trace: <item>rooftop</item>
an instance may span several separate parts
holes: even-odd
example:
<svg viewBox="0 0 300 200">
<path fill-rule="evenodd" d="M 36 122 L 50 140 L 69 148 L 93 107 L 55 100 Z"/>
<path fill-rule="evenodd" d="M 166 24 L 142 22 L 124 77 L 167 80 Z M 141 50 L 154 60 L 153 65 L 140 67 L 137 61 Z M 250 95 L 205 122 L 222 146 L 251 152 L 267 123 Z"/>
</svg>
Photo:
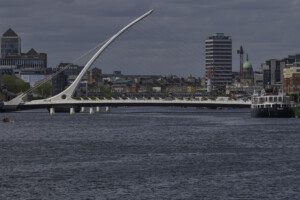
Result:
<svg viewBox="0 0 300 200">
<path fill-rule="evenodd" d="M 3 35 L 3 37 L 18 37 L 18 36 L 10 27 Z"/>
<path fill-rule="evenodd" d="M 208 36 L 208 39 L 231 39 L 231 37 L 229 36 L 227 36 L 223 33 L 215 33 L 210 36 Z"/>
<path fill-rule="evenodd" d="M 29 55 L 38 55 L 38 53 L 32 48 L 26 53 Z"/>
</svg>

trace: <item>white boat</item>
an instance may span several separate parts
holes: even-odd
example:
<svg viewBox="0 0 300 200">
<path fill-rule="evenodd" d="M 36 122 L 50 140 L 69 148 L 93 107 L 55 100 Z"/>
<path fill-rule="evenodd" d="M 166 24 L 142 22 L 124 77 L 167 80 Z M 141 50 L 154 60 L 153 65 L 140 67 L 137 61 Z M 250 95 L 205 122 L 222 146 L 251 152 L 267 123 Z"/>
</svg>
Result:
<svg viewBox="0 0 300 200">
<path fill-rule="evenodd" d="M 251 116 L 254 117 L 260 117 L 287 118 L 294 117 L 294 112 L 291 105 L 290 98 L 290 97 L 282 93 L 280 93 L 276 95 L 267 95 L 263 90 L 260 94 L 256 93 L 252 96 L 251 112 Z"/>
</svg>

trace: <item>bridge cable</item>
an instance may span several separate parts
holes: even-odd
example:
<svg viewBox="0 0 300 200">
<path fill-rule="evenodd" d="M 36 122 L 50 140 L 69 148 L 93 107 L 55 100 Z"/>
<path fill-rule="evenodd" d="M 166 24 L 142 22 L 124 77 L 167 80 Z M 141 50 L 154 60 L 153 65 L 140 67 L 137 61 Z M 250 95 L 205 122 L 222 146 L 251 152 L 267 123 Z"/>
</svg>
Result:
<svg viewBox="0 0 300 200">
<path fill-rule="evenodd" d="M 87 52 L 83 54 L 72 62 L 73 63 L 69 63 L 64 67 L 63 67 L 54 73 L 47 77 L 37 84 L 35 85 L 31 88 L 25 92 L 24 91 L 24 96 L 28 94 L 36 89 L 41 86 L 53 79 L 56 76 L 67 69 L 73 64 L 88 56 L 92 52 L 102 47 L 103 44 L 108 41 L 108 39 L 103 42 L 98 44 L 98 45 L 91 49 Z"/>
</svg>

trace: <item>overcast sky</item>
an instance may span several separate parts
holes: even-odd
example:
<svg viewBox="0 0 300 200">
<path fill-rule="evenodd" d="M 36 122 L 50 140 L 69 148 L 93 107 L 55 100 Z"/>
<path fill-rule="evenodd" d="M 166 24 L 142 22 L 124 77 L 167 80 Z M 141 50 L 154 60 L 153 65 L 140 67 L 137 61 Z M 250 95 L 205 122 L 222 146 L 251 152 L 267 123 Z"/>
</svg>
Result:
<svg viewBox="0 0 300 200">
<path fill-rule="evenodd" d="M 300 0 L 25 0 L 0 0 L 0 33 L 4 32 L 10 27 L 22 37 L 22 51 L 25 52 L 34 47 L 39 52 L 47 52 L 49 67 L 53 67 L 62 62 L 71 62 L 82 54 L 109 37 L 132 20 L 151 9 L 156 9 L 151 16 L 128 32 L 112 45 L 99 59 L 95 65 L 106 73 L 110 73 L 114 70 L 120 70 L 125 74 L 141 74 L 186 75 L 203 76 L 204 70 L 204 42 L 207 36 L 216 32 L 223 32 L 227 35 L 232 36 L 233 44 L 233 70 L 238 70 L 238 56 L 235 51 L 241 44 L 245 48 L 254 67 L 258 69 L 261 63 L 270 58 L 282 58 L 290 54 L 300 53 Z"/>
</svg>

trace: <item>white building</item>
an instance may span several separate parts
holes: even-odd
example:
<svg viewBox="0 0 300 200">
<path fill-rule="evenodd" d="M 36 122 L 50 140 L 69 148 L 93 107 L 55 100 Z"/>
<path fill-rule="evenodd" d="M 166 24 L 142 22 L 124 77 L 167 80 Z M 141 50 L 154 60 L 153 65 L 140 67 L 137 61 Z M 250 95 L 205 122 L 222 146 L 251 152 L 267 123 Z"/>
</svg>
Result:
<svg viewBox="0 0 300 200">
<path fill-rule="evenodd" d="M 230 36 L 226 36 L 222 33 L 217 33 L 208 37 L 205 41 L 205 56 L 206 78 L 206 84 L 211 83 L 211 89 L 216 91 L 217 90 L 225 90 L 226 85 L 232 85 L 232 41 Z"/>
</svg>

